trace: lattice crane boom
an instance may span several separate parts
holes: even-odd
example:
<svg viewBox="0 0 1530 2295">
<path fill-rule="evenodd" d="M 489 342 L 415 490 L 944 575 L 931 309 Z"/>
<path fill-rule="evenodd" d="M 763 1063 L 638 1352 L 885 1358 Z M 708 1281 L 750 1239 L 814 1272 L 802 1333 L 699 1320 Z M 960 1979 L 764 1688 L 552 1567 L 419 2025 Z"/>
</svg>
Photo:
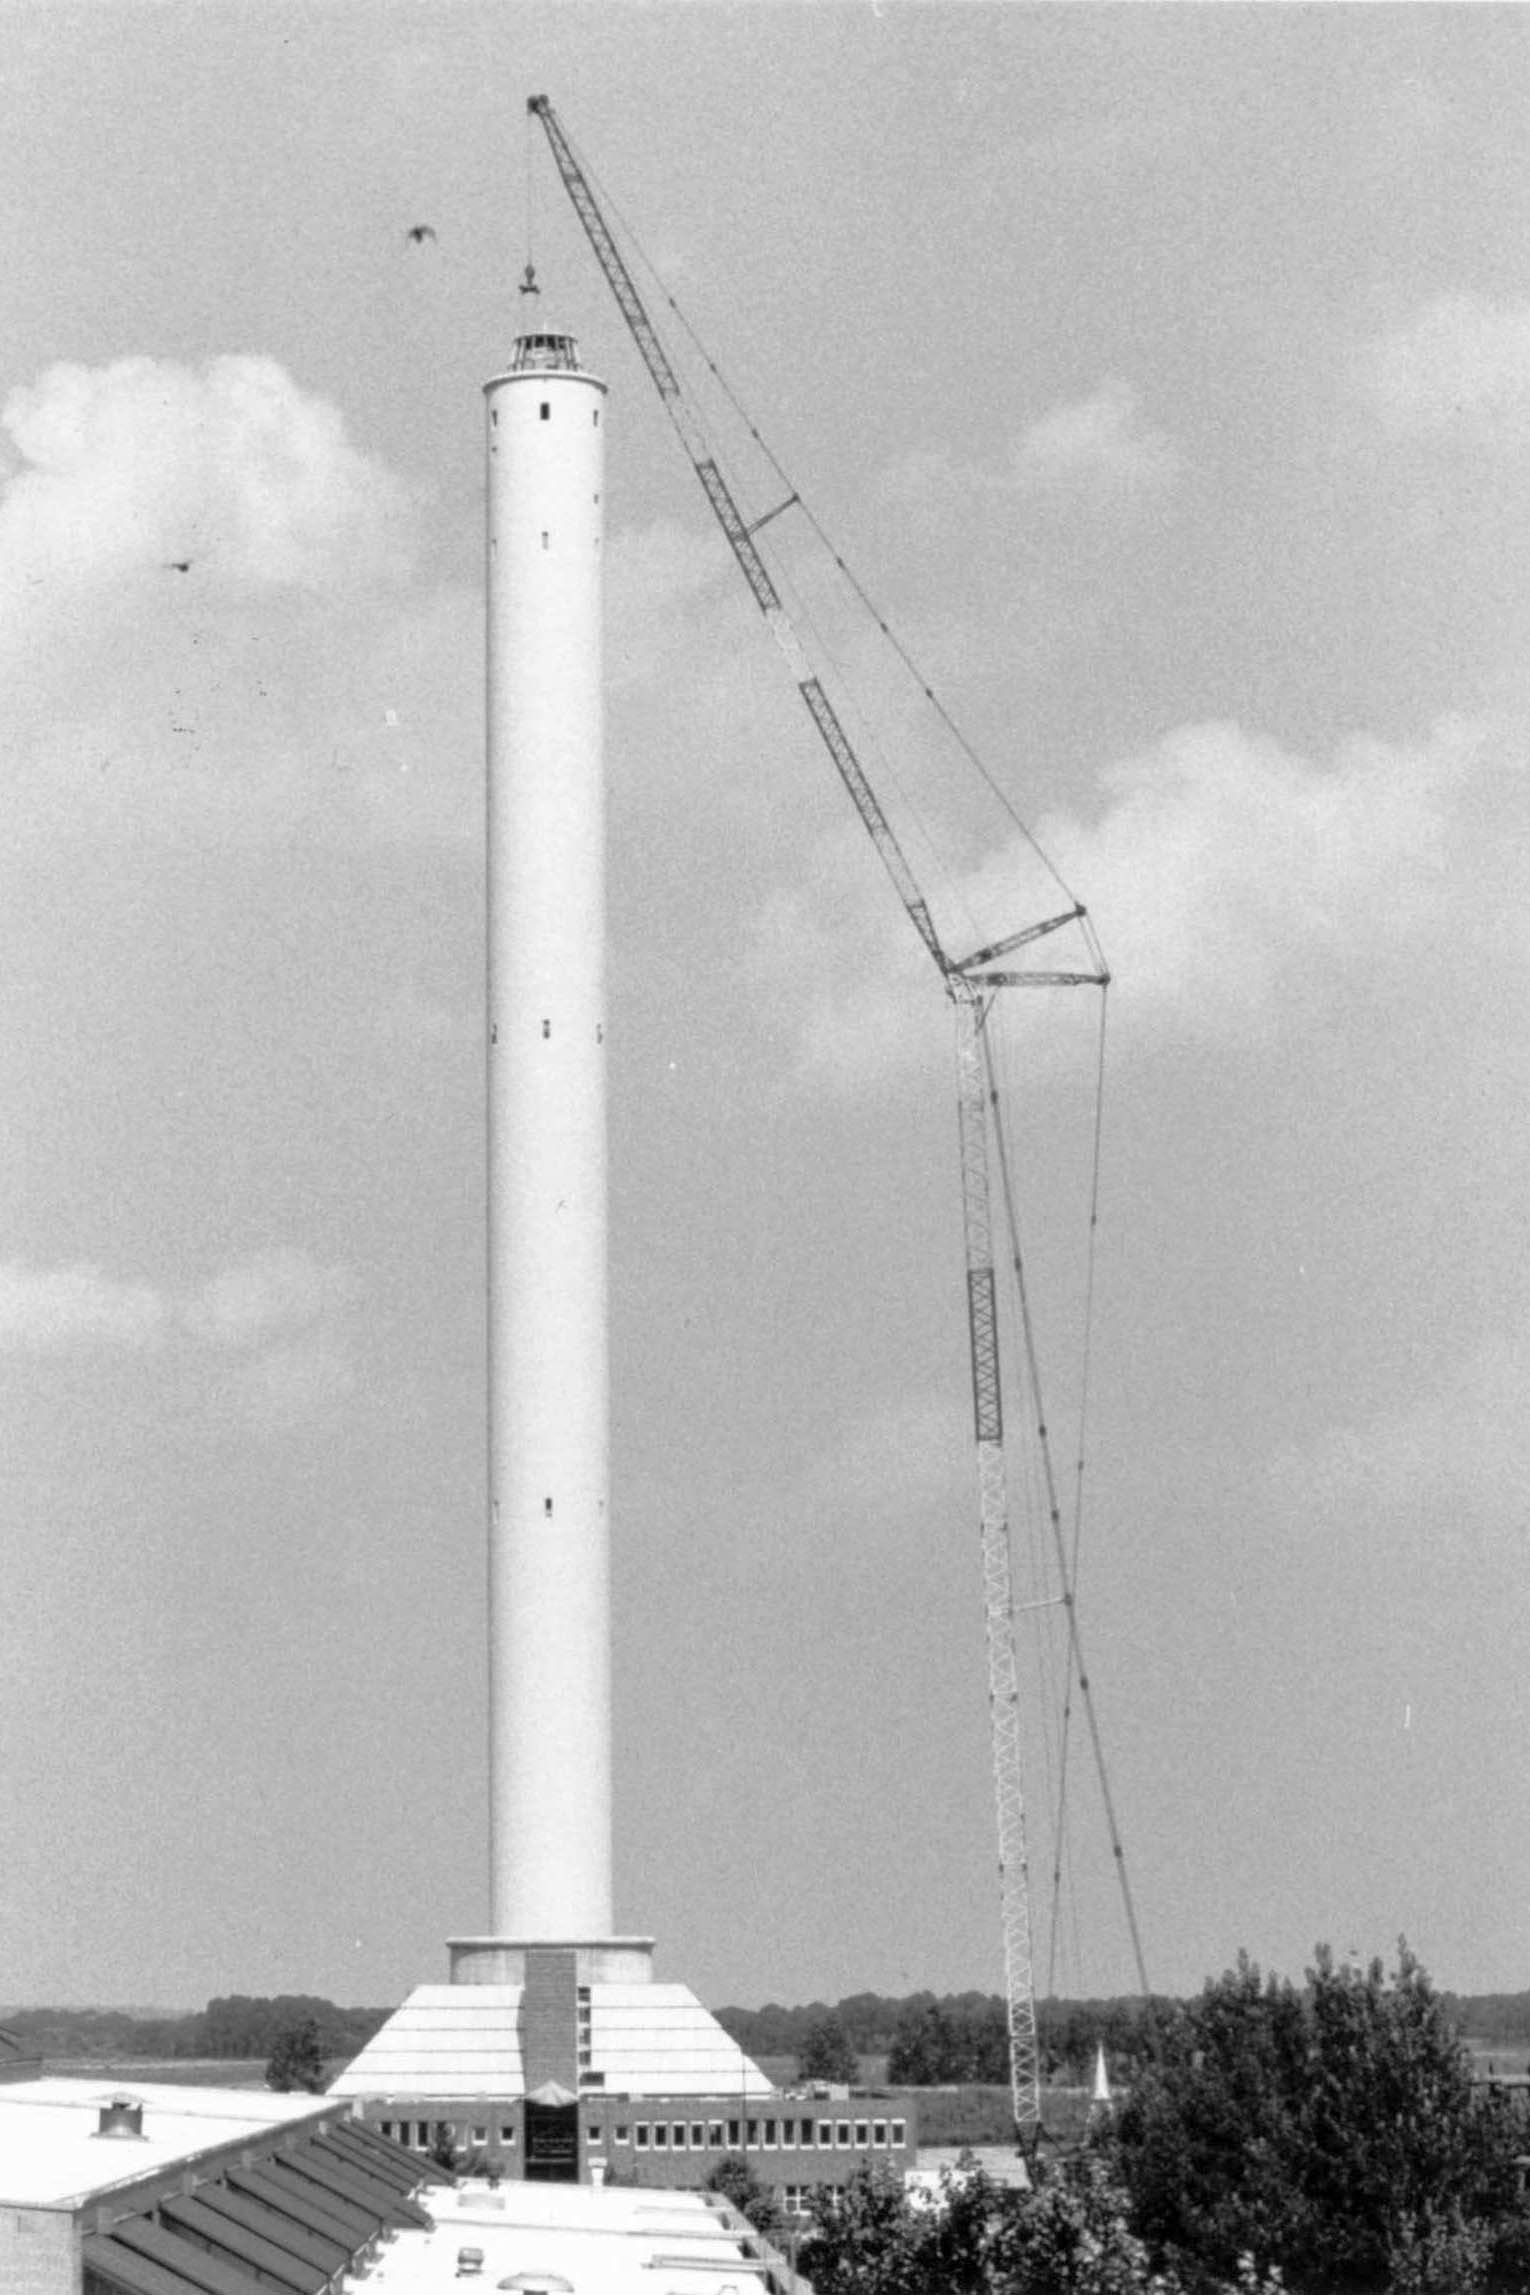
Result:
<svg viewBox="0 0 1530 2295">
<path fill-rule="evenodd" d="M 527 108 L 541 123 L 575 211 L 742 574 L 787 663 L 796 687 L 918 936 L 942 977 L 956 1020 L 958 1126 L 988 1683 L 1013 2110 L 1021 2135 L 1034 2135 L 1040 2124 L 1040 2073 L 1036 2023 L 1021 1745 L 1019 1680 L 1011 1570 L 990 1160 L 991 1097 L 984 1031 L 995 993 L 1011 986 L 1099 984 L 1104 971 L 1019 972 L 993 969 L 1002 957 L 1085 916 L 1080 906 L 1026 927 L 958 961 L 944 948 L 920 885 L 858 755 L 795 630 L 753 536 L 796 496 L 753 521 L 746 518 L 719 465 L 582 167 L 548 98 L 535 95 Z"/>
</svg>

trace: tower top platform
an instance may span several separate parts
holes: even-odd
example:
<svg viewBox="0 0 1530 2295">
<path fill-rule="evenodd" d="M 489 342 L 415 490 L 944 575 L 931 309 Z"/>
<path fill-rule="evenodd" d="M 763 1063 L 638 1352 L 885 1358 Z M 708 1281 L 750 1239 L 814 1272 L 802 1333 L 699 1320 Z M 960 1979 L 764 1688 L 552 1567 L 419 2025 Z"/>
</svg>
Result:
<svg viewBox="0 0 1530 2295">
<path fill-rule="evenodd" d="M 543 330 L 524 333 L 516 338 L 507 372 L 513 373 L 538 372 L 586 373 L 579 358 L 576 339 L 569 333 Z"/>
</svg>

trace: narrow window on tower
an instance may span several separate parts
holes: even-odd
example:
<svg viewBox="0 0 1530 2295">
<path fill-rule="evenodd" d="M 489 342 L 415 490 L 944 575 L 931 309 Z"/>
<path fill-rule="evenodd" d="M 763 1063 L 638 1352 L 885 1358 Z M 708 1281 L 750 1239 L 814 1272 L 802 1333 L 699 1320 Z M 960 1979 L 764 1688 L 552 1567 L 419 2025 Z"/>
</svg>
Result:
<svg viewBox="0 0 1530 2295">
<path fill-rule="evenodd" d="M 548 421 L 550 418 L 550 402 L 540 402 L 539 412 L 539 416 L 542 421 Z"/>
<path fill-rule="evenodd" d="M 542 530 L 541 535 L 541 545 L 544 550 L 549 549 L 549 534 L 548 530 Z"/>
<path fill-rule="evenodd" d="M 541 1025 L 541 1032 L 544 1040 L 550 1040 L 551 1031 L 549 1018 L 543 1018 Z"/>
<path fill-rule="evenodd" d="M 553 1513 L 553 1500 L 551 1496 L 544 1497 L 544 1515 L 550 1518 Z"/>
<path fill-rule="evenodd" d="M 598 407 L 593 410 L 592 421 L 593 419 L 593 426 L 598 427 L 600 419 L 600 412 Z"/>
</svg>

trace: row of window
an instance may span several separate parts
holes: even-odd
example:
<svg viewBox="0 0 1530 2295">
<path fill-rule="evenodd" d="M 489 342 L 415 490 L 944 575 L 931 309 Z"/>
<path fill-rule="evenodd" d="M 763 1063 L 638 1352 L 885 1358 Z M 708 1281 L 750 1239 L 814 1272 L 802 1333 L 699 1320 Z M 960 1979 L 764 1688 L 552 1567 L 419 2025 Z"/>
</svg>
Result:
<svg viewBox="0 0 1530 2295">
<path fill-rule="evenodd" d="M 428 2150 L 436 2132 L 443 2132 L 453 2142 L 471 2143 L 475 2147 L 485 2147 L 490 2141 L 490 2129 L 488 2123 L 459 2125 L 450 2122 L 380 2120 L 377 2124 L 379 2134 L 405 2147 Z M 505 2148 L 513 2148 L 517 2142 L 517 2128 L 515 2122 L 501 2122 L 498 2129 L 498 2143 Z"/>
<path fill-rule="evenodd" d="M 831 2150 L 904 2148 L 907 2133 L 905 2120 L 836 2120 L 755 2118 L 704 2121 L 615 2123 L 611 2131 L 613 2143 L 641 2150 L 717 2150 L 762 2149 Z M 407 2147 L 428 2151 L 435 2134 L 442 2130 L 451 2141 L 482 2149 L 490 2143 L 490 2124 L 382 2120 L 378 2124 L 380 2134 Z M 519 2136 L 515 2121 L 497 2124 L 497 2141 L 502 2148 L 515 2148 Z M 585 2130 L 588 2146 L 603 2147 L 606 2131 L 599 2121 L 591 2121 Z"/>
<path fill-rule="evenodd" d="M 907 2141 L 905 2120 L 828 2120 L 767 2118 L 746 2120 L 634 2123 L 631 2130 L 634 2149 L 764 2149 L 831 2150 L 903 2147 Z M 618 2125 L 613 2131 L 614 2142 L 626 2142 L 628 2129 Z"/>
</svg>

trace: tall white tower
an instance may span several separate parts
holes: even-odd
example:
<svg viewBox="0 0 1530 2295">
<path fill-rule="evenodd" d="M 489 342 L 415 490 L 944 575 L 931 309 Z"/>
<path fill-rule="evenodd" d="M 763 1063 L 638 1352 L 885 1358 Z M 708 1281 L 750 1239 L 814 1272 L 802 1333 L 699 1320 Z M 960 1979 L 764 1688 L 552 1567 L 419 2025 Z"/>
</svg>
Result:
<svg viewBox="0 0 1530 2295">
<path fill-rule="evenodd" d="M 591 2099 L 610 2098 L 613 2144 L 631 2137 L 626 2098 L 674 2098 L 705 2130 L 771 2085 L 683 1984 L 654 1982 L 651 1938 L 613 1935 L 609 1558 L 604 826 L 602 731 L 603 382 L 582 370 L 571 335 L 523 333 L 506 370 L 487 384 L 488 1355 L 491 1933 L 449 1940 L 451 1983 L 418 1985 L 329 2091 L 358 2099 L 381 2126 L 492 2128 L 501 2165 L 531 2173 L 586 2172 Z M 506 2151 L 504 2107 L 525 2105 Z M 572 2122 L 547 2134 L 546 2113 Z"/>
<path fill-rule="evenodd" d="M 602 677 L 603 383 L 581 369 L 572 336 L 543 332 L 518 338 L 509 370 L 487 384 L 488 1173 L 491 1923 L 501 1940 L 605 1940 L 612 1934 L 605 1045 L 605 851 Z"/>
</svg>

